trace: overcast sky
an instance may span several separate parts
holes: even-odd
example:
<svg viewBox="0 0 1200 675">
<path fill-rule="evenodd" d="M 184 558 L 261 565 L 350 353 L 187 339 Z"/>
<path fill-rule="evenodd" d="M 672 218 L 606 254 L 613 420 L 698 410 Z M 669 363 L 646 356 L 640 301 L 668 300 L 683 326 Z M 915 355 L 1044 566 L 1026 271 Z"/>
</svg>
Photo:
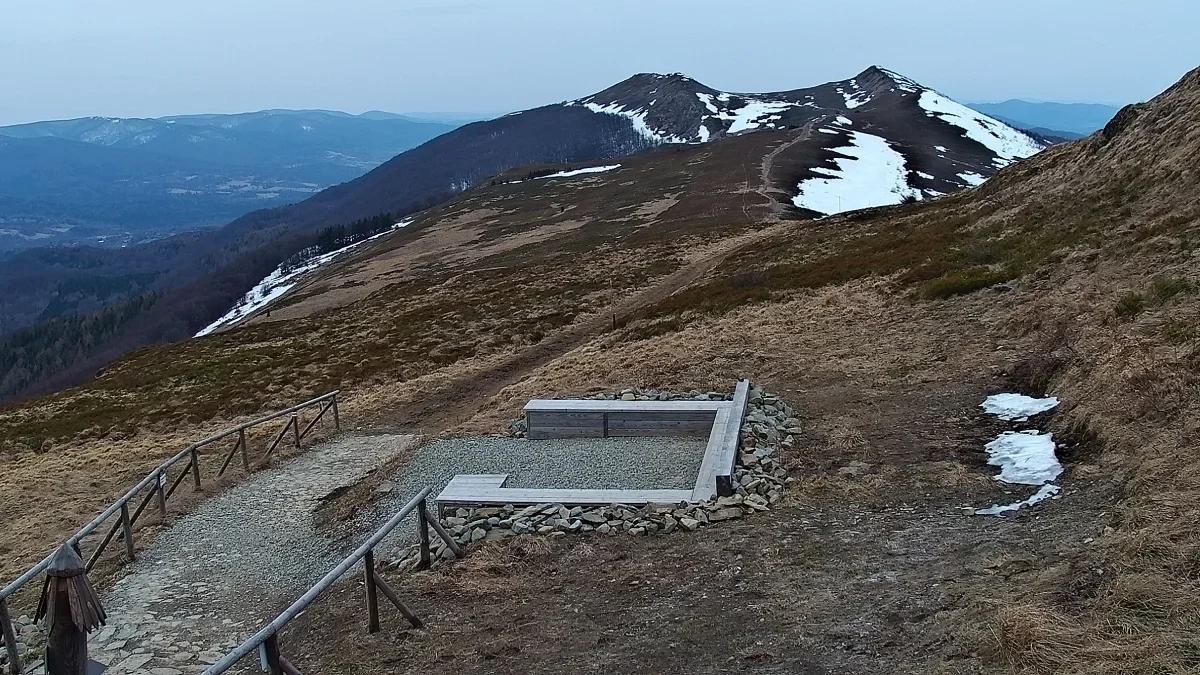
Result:
<svg viewBox="0 0 1200 675">
<path fill-rule="evenodd" d="M 784 90 L 847 78 L 872 64 L 880 64 L 963 101 L 1030 99 L 1119 103 L 1148 99 L 1200 63 L 1200 4 L 1192 0 L 847 0 L 739 2 L 732 0 L 199 0 L 4 0 L 0 15 L 0 124 L 91 115 L 140 116 L 285 108 L 411 111 L 509 111 L 586 95 L 640 71 L 683 72 L 713 87 L 733 91 Z"/>
</svg>

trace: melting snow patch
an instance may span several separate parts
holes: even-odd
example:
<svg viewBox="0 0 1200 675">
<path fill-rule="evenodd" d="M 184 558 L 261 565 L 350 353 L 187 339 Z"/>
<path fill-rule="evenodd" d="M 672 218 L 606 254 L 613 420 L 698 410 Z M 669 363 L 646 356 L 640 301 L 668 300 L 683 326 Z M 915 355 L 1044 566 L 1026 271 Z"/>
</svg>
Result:
<svg viewBox="0 0 1200 675">
<path fill-rule="evenodd" d="M 747 99 L 743 106 L 734 110 L 722 109 L 716 102 L 728 103 L 730 98 L 726 93 L 716 96 L 702 92 L 696 92 L 697 97 L 711 114 L 703 119 L 716 119 L 732 122 L 726 133 L 731 134 L 755 129 L 762 125 L 774 127 L 773 121 L 780 119 L 779 114 L 797 105 L 784 101 L 773 102 L 751 99 Z"/>
<path fill-rule="evenodd" d="M 935 180 L 934 176 L 925 172 L 917 171 L 916 173 L 918 176 L 927 180 Z"/>
<path fill-rule="evenodd" d="M 837 116 L 835 123 L 847 126 L 850 126 L 854 123 L 849 118 L 842 116 Z"/>
<path fill-rule="evenodd" d="M 603 106 L 591 102 L 582 104 L 593 112 L 621 116 L 628 119 L 632 122 L 634 129 L 644 137 L 656 143 L 687 143 L 686 139 L 660 133 L 649 126 L 646 120 L 646 112 L 641 110 L 627 110 L 621 105 L 614 103 Z"/>
<path fill-rule="evenodd" d="M 1016 511 L 1025 506 L 1032 506 L 1046 499 L 1058 494 L 1061 490 L 1057 485 L 1047 484 L 1041 487 L 1035 494 L 1025 500 L 1005 505 L 996 504 L 987 508 L 973 510 L 975 515 L 999 515 L 1006 512 Z"/>
<path fill-rule="evenodd" d="M 562 171 L 544 176 L 537 177 L 536 179 L 543 179 L 569 177 L 585 174 L 589 174 L 605 172 L 620 168 L 620 164 L 615 165 L 601 166 L 584 168 L 566 171 Z"/>
<path fill-rule="evenodd" d="M 820 168 L 814 170 L 831 177 L 807 179 L 799 184 L 799 193 L 792 202 L 798 207 L 818 212 L 826 215 L 870 207 L 898 204 L 907 196 L 921 199 L 921 193 L 908 185 L 904 156 L 892 148 L 884 138 L 864 133 L 850 131 L 851 146 L 832 149 L 842 156 L 835 157 L 836 170 Z"/>
<path fill-rule="evenodd" d="M 198 332 L 194 337 L 200 337 L 211 333 L 217 329 L 235 324 L 253 312 L 266 306 L 283 295 L 297 284 L 299 277 L 324 265 L 341 255 L 363 244 L 411 224 L 411 218 L 392 225 L 391 230 L 381 233 L 339 249 L 317 256 L 290 270 L 285 270 L 283 266 L 278 267 L 243 296 L 239 302 L 224 315 Z"/>
<path fill-rule="evenodd" d="M 1056 397 L 1036 398 L 1014 393 L 1003 393 L 988 396 L 981 405 L 986 413 L 995 415 L 1004 420 L 1015 421 L 1026 421 L 1029 417 L 1052 409 L 1058 405 L 1059 401 Z"/>
<path fill-rule="evenodd" d="M 986 181 L 986 177 L 974 172 L 963 172 L 956 175 L 967 185 L 974 187 L 981 185 Z"/>
<path fill-rule="evenodd" d="M 932 90 L 924 90 L 920 95 L 919 104 L 926 114 L 963 129 L 967 136 L 988 148 L 999 158 L 996 163 L 1001 166 L 1008 164 L 1013 160 L 1031 156 L 1044 149 L 1043 145 L 1031 137 L 996 120 L 968 108 Z"/>
<path fill-rule="evenodd" d="M 1006 483 L 1030 485 L 1042 485 L 1056 479 L 1063 469 L 1055 455 L 1055 445 L 1052 434 L 1044 434 L 1035 430 L 1014 432 L 1005 432 L 985 446 L 989 456 L 987 463 L 1000 468 L 1001 472 L 995 479 Z"/>
<path fill-rule="evenodd" d="M 944 153 L 943 154 L 948 152 L 947 148 L 943 146 L 934 146 L 934 149 L 940 153 Z"/>
<path fill-rule="evenodd" d="M 840 133 L 840 132 L 836 130 L 823 127 L 817 130 L 821 133 L 831 134 L 836 135 Z"/>
</svg>

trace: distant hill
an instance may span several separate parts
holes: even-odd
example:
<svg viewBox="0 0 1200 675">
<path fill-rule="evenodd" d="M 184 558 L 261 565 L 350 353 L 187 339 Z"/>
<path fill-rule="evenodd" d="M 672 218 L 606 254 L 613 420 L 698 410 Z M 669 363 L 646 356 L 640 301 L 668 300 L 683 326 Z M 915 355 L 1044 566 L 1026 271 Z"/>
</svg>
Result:
<svg viewBox="0 0 1200 675">
<path fill-rule="evenodd" d="M 1031 102 L 1014 99 L 998 103 L 976 103 L 968 104 L 971 108 L 1024 129 L 1032 130 L 1069 139 L 1086 136 L 1102 128 L 1119 110 L 1118 105 L 1042 102 Z"/>
<path fill-rule="evenodd" d="M 272 110 L 234 115 L 196 115 L 146 119 L 93 117 L 0 127 L 0 257 L 34 246 L 87 243 L 109 246 L 129 245 L 190 229 L 220 225 L 245 212 L 296 202 L 329 186 L 353 179 L 396 155 L 458 126 L 383 114 L 360 116 L 328 111 Z"/>
<path fill-rule="evenodd" d="M 774 160 L 775 196 L 769 198 L 792 218 L 808 218 L 844 211 L 929 199 L 980 184 L 998 170 L 1045 147 L 1044 143 L 898 74 L 873 66 L 851 79 L 778 93 L 734 93 L 715 90 L 683 75 L 639 74 L 596 94 L 462 126 L 398 155 L 357 179 L 328 188 L 298 204 L 252 212 L 214 230 L 184 234 L 120 250 L 77 247 L 26 251 L 0 267 L 0 333 L 27 327 L 0 345 L 0 361 L 23 373 L 0 397 L 42 393 L 89 376 L 107 361 L 140 346 L 188 338 L 226 312 L 260 281 L 292 256 L 332 238 L 330 230 L 364 221 L 398 219 L 450 200 L 472 188 L 557 171 L 546 166 L 612 160 L 652 150 L 667 158 L 689 146 L 735 140 L 751 134 L 767 143 L 788 139 L 795 147 Z M 762 167 L 737 165 L 727 179 L 740 185 Z M 91 324 L 72 323 L 72 315 L 108 308 Z"/>
</svg>

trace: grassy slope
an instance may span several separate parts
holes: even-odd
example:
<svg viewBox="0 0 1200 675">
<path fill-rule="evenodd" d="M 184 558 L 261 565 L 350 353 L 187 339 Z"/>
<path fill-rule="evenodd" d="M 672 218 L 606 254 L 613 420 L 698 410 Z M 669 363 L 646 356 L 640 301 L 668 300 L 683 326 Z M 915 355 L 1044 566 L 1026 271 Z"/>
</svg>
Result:
<svg viewBox="0 0 1200 675">
<path fill-rule="evenodd" d="M 529 395 L 628 384 L 717 386 L 743 373 L 769 383 L 801 356 L 812 372 L 867 388 L 921 380 L 923 372 L 964 377 L 992 367 L 1020 388 L 1059 395 L 1066 402 L 1052 429 L 1068 441 L 1068 490 L 1107 485 L 1117 497 L 1092 503 L 1111 528 L 1028 585 L 992 588 L 981 629 L 995 664 L 1046 672 L 1186 672 L 1196 661 L 1196 572 L 1200 551 L 1198 462 L 1191 421 L 1197 417 L 1200 301 L 1191 284 L 1200 277 L 1193 251 L 1200 227 L 1200 193 L 1194 168 L 1200 159 L 1199 74 L 1195 73 L 1108 133 L 1053 149 L 1002 173 L 979 190 L 935 202 L 812 222 L 775 224 L 685 290 L 636 309 L 616 332 L 567 344 L 573 351 L 537 365 L 521 382 L 497 379 L 498 394 L 463 398 L 469 404 L 438 419 L 462 430 L 495 430 Z M 4 494 L 32 475 L 98 453 L 128 473 L 155 455 L 143 441 L 140 457 L 122 455 L 118 436 L 170 434 L 184 405 L 195 406 L 197 419 L 219 419 L 283 403 L 334 385 L 355 388 L 350 411 L 392 422 L 491 373 L 505 359 L 534 349 L 620 298 L 721 247 L 720 240 L 745 231 L 767 211 L 755 193 L 731 184 L 728 175 L 750 175 L 767 148 L 763 138 L 682 151 L 681 161 L 648 158 L 629 179 L 558 187 L 524 184 L 496 189 L 563 190 L 541 200 L 486 191 L 437 211 L 440 220 L 487 206 L 490 226 L 553 222 L 573 215 L 553 207 L 582 197 L 566 190 L 604 190 L 597 199 L 621 212 L 541 242 L 440 267 L 432 258 L 358 303 L 315 311 L 285 323 L 264 320 L 210 339 L 145 351 L 118 364 L 94 384 L 0 413 L 0 432 L 7 441 Z M 639 204 L 679 191 L 686 196 L 661 212 L 635 216 Z M 52 453 L 31 454 L 47 437 Z"/>
</svg>

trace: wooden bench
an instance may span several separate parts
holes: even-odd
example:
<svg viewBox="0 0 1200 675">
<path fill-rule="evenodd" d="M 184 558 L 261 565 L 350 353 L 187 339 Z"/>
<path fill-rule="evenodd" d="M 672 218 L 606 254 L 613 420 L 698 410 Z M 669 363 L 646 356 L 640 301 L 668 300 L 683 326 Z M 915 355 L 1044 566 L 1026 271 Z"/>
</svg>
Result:
<svg viewBox="0 0 1200 675">
<path fill-rule="evenodd" d="M 586 506 L 618 503 L 632 505 L 655 504 L 673 505 L 691 501 L 693 490 L 638 490 L 604 489 L 516 488 L 504 487 L 508 474 L 470 474 L 455 476 L 436 498 L 440 510 L 450 507 L 490 504 L 495 505 L 528 505 L 544 503 L 554 503 Z"/>
</svg>

